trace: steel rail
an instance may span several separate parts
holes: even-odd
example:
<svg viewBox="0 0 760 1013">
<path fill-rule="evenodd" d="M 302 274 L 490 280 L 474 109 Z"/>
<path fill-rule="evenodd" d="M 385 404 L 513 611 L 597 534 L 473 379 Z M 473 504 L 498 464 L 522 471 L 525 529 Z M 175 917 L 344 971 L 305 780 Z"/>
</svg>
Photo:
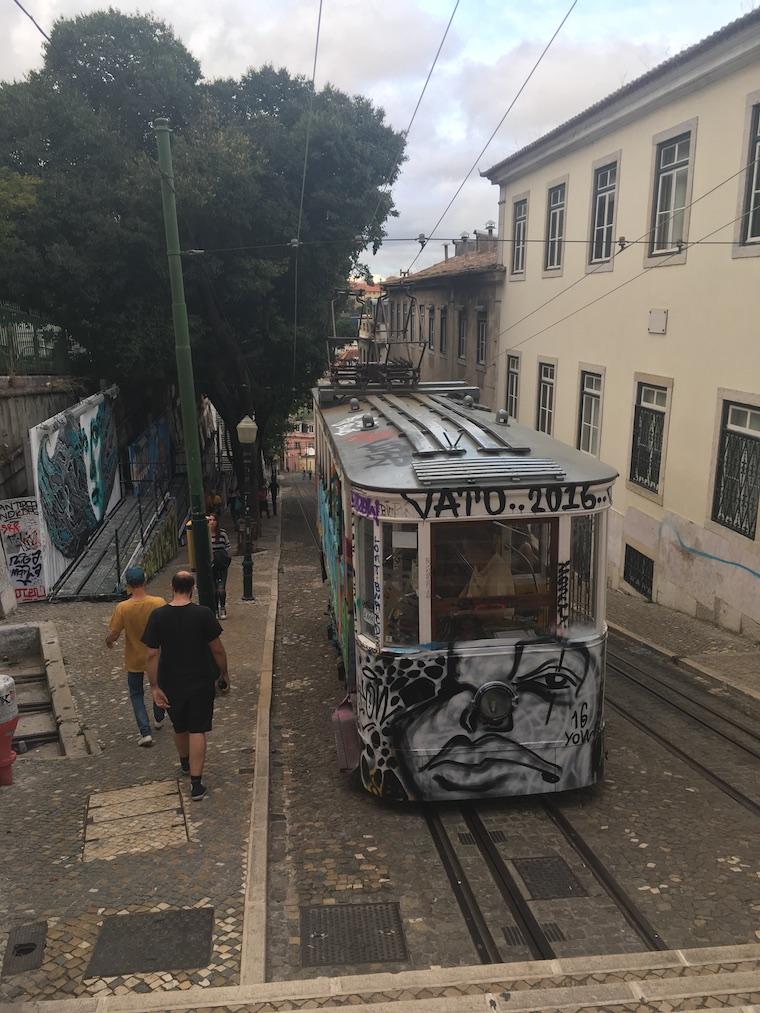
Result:
<svg viewBox="0 0 760 1013">
<path fill-rule="evenodd" d="M 514 878 L 507 867 L 484 824 L 472 805 L 461 806 L 461 811 L 493 879 L 523 936 L 524 940 L 534 959 L 553 959 L 556 955 L 547 937 L 522 894 Z"/>
<path fill-rule="evenodd" d="M 661 687 L 669 692 L 679 696 L 706 712 L 711 714 L 751 738 L 756 739 L 760 738 L 757 730 L 753 730 L 748 727 L 707 704 L 695 699 L 688 693 L 652 675 L 640 666 L 635 664 L 622 656 L 610 651 L 608 645 L 607 654 L 608 662 L 607 667 L 613 669 L 654 694 L 656 691 L 641 683 L 633 676 L 617 667 L 622 663 L 634 671 L 654 681 Z M 679 706 L 672 701 L 667 700 L 674 708 Z M 611 666 L 609 662 L 610 657 L 615 664 Z"/>
<path fill-rule="evenodd" d="M 645 734 L 651 737 L 668 751 L 754 815 L 760 817 L 760 804 L 745 794 L 685 752 L 664 736 L 657 732 L 633 715 L 624 707 L 607 697 L 607 704 L 622 715 L 629 722 Z"/>
<path fill-rule="evenodd" d="M 651 951 L 662 951 L 670 949 L 660 934 L 649 921 L 568 819 L 553 800 L 541 799 L 544 808 L 552 820 L 597 879 L 622 913 L 626 920 Z"/>
<path fill-rule="evenodd" d="M 430 806 L 426 806 L 423 811 L 428 828 L 451 886 L 476 951 L 482 963 L 486 964 L 501 963 L 503 959 L 493 938 L 480 907 L 450 840 L 440 817 Z"/>
</svg>

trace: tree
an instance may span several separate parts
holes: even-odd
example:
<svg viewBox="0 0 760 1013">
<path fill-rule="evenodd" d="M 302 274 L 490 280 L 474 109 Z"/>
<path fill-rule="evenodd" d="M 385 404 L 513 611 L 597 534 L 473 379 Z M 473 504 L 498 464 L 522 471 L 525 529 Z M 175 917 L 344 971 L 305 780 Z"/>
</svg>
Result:
<svg viewBox="0 0 760 1013">
<path fill-rule="evenodd" d="M 183 248 L 210 251 L 183 260 L 198 392 L 209 395 L 232 431 L 242 415 L 254 411 L 263 437 L 282 427 L 293 404 L 302 402 L 325 365 L 323 349 L 332 289 L 343 286 L 364 247 L 380 245 L 393 204 L 385 180 L 388 151 L 400 151 L 401 140 L 370 101 L 325 86 L 314 98 L 300 249 L 289 244 L 297 232 L 303 156 L 311 91 L 310 82 L 269 66 L 247 72 L 238 80 L 204 81 L 197 63 L 165 23 L 153 18 L 123 15 L 113 10 L 56 22 L 41 71 L 20 82 L 0 86 L 0 169 L 15 180 L 34 179 L 35 200 L 9 209 L 10 230 L 0 236 L 0 277 L 6 297 L 44 312 L 71 332 L 87 351 L 93 374 L 117 381 L 131 397 L 146 404 L 174 378 L 173 345 L 157 164 L 151 124 L 156 115 L 169 115 L 174 131 L 175 182 Z M 298 260 L 298 327 L 293 332 L 296 256 Z"/>
</svg>

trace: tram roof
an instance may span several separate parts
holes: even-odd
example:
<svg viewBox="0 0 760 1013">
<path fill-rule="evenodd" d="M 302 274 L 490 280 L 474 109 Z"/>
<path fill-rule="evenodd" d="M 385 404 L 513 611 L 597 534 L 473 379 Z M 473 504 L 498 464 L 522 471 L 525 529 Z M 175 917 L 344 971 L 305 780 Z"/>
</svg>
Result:
<svg viewBox="0 0 760 1013">
<path fill-rule="evenodd" d="M 412 388 L 378 388 L 360 390 L 350 387 L 320 386 L 313 392 L 338 459 L 350 483 L 360 488 L 389 493 L 420 491 L 442 487 L 521 488 L 538 485 L 612 481 L 618 475 L 614 468 L 551 437 L 516 422 L 477 403 L 478 389 L 459 382 L 421 383 Z"/>
</svg>

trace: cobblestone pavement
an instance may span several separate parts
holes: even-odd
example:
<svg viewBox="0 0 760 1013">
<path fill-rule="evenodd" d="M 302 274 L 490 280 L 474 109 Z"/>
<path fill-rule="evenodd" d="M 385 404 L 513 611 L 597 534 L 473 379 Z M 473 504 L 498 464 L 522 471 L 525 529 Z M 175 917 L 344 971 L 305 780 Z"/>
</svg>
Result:
<svg viewBox="0 0 760 1013">
<path fill-rule="evenodd" d="M 235 560 L 230 570 L 228 614 L 223 639 L 229 655 L 233 692 L 217 702 L 206 767 L 209 796 L 199 805 L 190 805 L 187 779 L 180 778 L 170 725 L 155 732 L 153 749 L 136 747 L 137 730 L 128 697 L 121 644 L 109 652 L 104 645 L 105 628 L 113 605 L 97 603 L 38 604 L 23 606 L 10 622 L 54 621 L 80 721 L 95 732 L 103 753 L 81 759 L 40 757 L 31 752 L 15 763 L 13 787 L 0 789 L 0 819 L 3 859 L 0 886 L 0 954 L 4 951 L 8 931 L 17 925 L 45 919 L 49 926 L 43 966 L 38 970 L 5 977 L 0 983 L 0 999 L 116 994 L 227 985 L 238 982 L 244 895 L 245 860 L 254 758 L 253 749 L 261 633 L 266 620 L 277 521 L 265 521 L 261 549 L 255 556 L 254 581 L 256 603 L 241 603 L 241 561 Z M 213 955 L 209 966 L 201 970 L 88 979 L 87 967 L 105 916 L 190 907 L 214 907 Z M 82 861 L 89 797 L 96 793 L 178 780 L 181 795 L 178 823 L 186 822 L 187 841 L 142 853 L 115 854 L 108 860 Z M 114 839 L 149 841 L 159 822 L 145 796 L 124 810 L 131 832 Z M 171 573 L 183 563 L 181 557 L 152 583 L 151 589 L 168 596 Z"/>
</svg>

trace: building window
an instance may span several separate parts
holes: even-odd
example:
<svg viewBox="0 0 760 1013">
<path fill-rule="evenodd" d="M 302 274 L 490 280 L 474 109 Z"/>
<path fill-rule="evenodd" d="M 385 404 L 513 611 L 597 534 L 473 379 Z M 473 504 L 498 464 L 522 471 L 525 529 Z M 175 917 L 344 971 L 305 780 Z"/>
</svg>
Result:
<svg viewBox="0 0 760 1013">
<path fill-rule="evenodd" d="M 410 341 L 414 341 L 415 337 L 416 318 L 416 308 L 415 303 L 413 300 L 410 305 L 409 316 L 409 334 L 408 336 Z"/>
<path fill-rule="evenodd" d="M 447 307 L 441 307 L 439 315 L 439 347 L 442 354 L 447 354 Z"/>
<path fill-rule="evenodd" d="M 547 271 L 561 269 L 562 260 L 565 218 L 566 184 L 562 183 L 549 189 L 548 193 L 545 267 Z"/>
<path fill-rule="evenodd" d="M 508 414 L 511 418 L 517 418 L 519 389 L 519 357 L 515 355 L 507 355 L 507 399 L 506 406 Z"/>
<path fill-rule="evenodd" d="M 747 187 L 743 217 L 743 225 L 742 234 L 744 243 L 760 243 L 760 105 L 755 105 L 752 110 L 750 145 L 749 150 L 748 163 L 747 176 Z"/>
<path fill-rule="evenodd" d="M 403 303 L 400 331 L 403 338 L 406 334 L 407 324 L 407 314 L 408 308 L 406 302 Z"/>
<path fill-rule="evenodd" d="M 513 203 L 513 224 L 511 273 L 515 275 L 524 273 L 525 269 L 526 236 L 527 222 L 527 199 L 523 199 Z"/>
<path fill-rule="evenodd" d="M 428 346 L 430 350 L 435 350 L 435 313 L 434 306 L 428 306 Z"/>
<path fill-rule="evenodd" d="M 667 254 L 679 251 L 685 237 L 685 221 L 688 187 L 689 164 L 691 149 L 691 135 L 689 131 L 657 146 L 652 240 L 649 254 Z"/>
<path fill-rule="evenodd" d="M 425 306 L 421 304 L 419 307 L 419 341 L 424 343 L 425 337 Z"/>
<path fill-rule="evenodd" d="M 630 481 L 651 492 L 659 492 L 665 421 L 668 404 L 668 392 L 666 388 L 645 383 L 638 383 L 637 400 L 635 408 L 630 474 Z"/>
<path fill-rule="evenodd" d="M 477 319 L 477 344 L 476 348 L 477 358 L 477 365 L 483 365 L 486 363 L 487 343 L 487 314 L 483 311 L 479 311 Z"/>
<path fill-rule="evenodd" d="M 624 580 L 633 588 L 651 601 L 653 588 L 653 575 L 654 561 L 626 543 L 624 561 Z"/>
<path fill-rule="evenodd" d="M 597 456 L 599 450 L 601 407 L 602 376 L 597 373 L 582 371 L 581 375 L 578 430 L 578 449 Z"/>
<path fill-rule="evenodd" d="M 458 314 L 458 358 L 462 360 L 466 359 L 466 313 L 461 309 Z"/>
<path fill-rule="evenodd" d="M 760 408 L 729 402 L 724 402 L 716 475 L 712 520 L 751 539 L 755 539 L 760 495 Z"/>
<path fill-rule="evenodd" d="M 537 429 L 551 436 L 553 429 L 553 419 L 555 388 L 555 365 L 547 363 L 539 363 Z"/>
<path fill-rule="evenodd" d="M 612 163 L 596 170 L 594 175 L 593 208 L 590 260 L 591 264 L 609 261 L 612 255 L 613 243 L 613 230 L 617 174 L 617 163 Z"/>
</svg>

